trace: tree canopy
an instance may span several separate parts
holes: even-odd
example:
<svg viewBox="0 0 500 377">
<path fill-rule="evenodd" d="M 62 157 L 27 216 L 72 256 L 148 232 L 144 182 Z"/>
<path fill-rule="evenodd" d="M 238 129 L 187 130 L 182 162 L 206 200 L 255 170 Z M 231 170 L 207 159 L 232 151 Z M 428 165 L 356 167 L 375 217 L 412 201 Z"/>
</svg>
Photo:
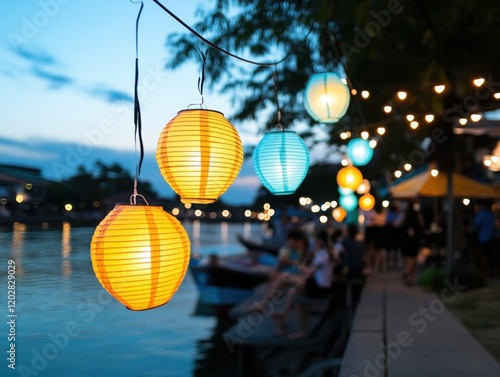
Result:
<svg viewBox="0 0 500 377">
<path fill-rule="evenodd" d="M 329 140 L 317 140 L 334 145 L 347 143 L 339 135 L 348 129 L 354 137 L 365 129 L 379 141 L 377 165 L 370 173 L 378 174 L 387 168 L 396 169 L 416 150 L 424 150 L 426 159 L 436 159 L 443 167 L 456 163 L 454 149 L 462 152 L 469 142 L 466 137 L 456 141 L 451 125 L 459 118 L 468 118 L 470 114 L 500 107 L 500 102 L 492 95 L 500 90 L 500 50 L 495 47 L 500 35 L 500 3 L 493 0 L 477 2 L 465 0 L 364 0 L 355 2 L 346 0 L 213 0 L 210 6 L 199 6 L 194 28 L 217 45 L 244 56 L 265 61 L 279 60 L 284 55 L 290 56 L 276 67 L 276 84 L 282 109 L 282 124 L 290 126 L 297 122 L 305 122 L 311 126 L 303 135 L 313 142 L 317 125 L 307 115 L 303 106 L 303 90 L 308 79 L 313 73 L 344 68 L 357 94 L 352 97 L 348 112 L 337 124 L 327 125 Z M 232 116 L 235 121 L 254 120 L 263 115 L 267 117 L 267 127 L 276 125 L 276 113 L 269 110 L 275 107 L 273 88 L 274 66 L 252 66 L 232 59 L 216 50 L 210 50 L 207 68 L 207 82 L 213 85 L 220 84 L 220 89 L 233 95 L 236 111 Z M 196 46 L 202 43 L 190 33 L 173 33 L 167 37 L 167 47 L 172 56 L 167 66 L 174 69 L 189 60 L 200 61 Z M 415 130 L 410 128 L 405 114 L 414 114 L 420 126 Z M 478 89 L 471 80 L 484 77 L 486 82 Z M 382 137 L 376 134 L 376 128 L 384 125 L 388 132 Z M 436 118 L 428 125 L 424 119 L 425 114 L 433 114 Z M 405 91 L 408 95 L 404 101 L 397 98 L 397 91 Z M 433 89 L 437 85 L 446 85 L 441 95 Z M 370 91 L 369 99 L 360 96 L 362 90 Z M 382 108 L 390 104 L 393 109 L 388 115 Z"/>
</svg>

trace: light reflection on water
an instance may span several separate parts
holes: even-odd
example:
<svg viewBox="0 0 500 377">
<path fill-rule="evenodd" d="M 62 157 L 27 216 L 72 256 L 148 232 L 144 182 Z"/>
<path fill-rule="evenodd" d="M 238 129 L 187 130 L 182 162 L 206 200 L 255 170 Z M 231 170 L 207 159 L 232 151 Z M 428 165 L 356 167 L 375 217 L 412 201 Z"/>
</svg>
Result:
<svg viewBox="0 0 500 377">
<path fill-rule="evenodd" d="M 6 287 L 7 260 L 11 259 L 16 262 L 17 293 L 16 306 L 17 315 L 16 341 L 18 373 L 21 365 L 37 373 L 38 377 L 74 376 L 81 377 L 119 376 L 124 377 L 147 376 L 224 376 L 225 366 L 223 360 L 228 360 L 230 355 L 224 348 L 220 333 L 226 324 L 218 322 L 214 317 L 193 316 L 199 294 L 189 273 L 175 296 L 167 305 L 150 311 L 138 312 L 129 311 L 113 299 L 102 289 L 93 272 L 90 259 L 89 248 L 93 228 L 72 228 L 68 222 L 57 229 L 33 229 L 23 224 L 15 224 L 12 229 L 0 229 L 0 285 Z M 185 225 L 192 243 L 192 251 L 203 255 L 213 252 L 223 255 L 242 251 L 235 238 L 238 233 L 253 237 L 259 237 L 261 233 L 260 225 L 238 224 L 210 224 L 190 223 Z M 3 355 L 8 348 L 6 336 L 1 336 L 0 350 Z M 0 313 L 7 313 L 6 295 L 2 293 Z M 0 333 L 6 334 L 7 326 L 3 320 Z M 45 351 L 52 358 L 48 360 L 43 356 Z M 6 368 L 4 357 L 0 369 Z M 214 368 L 214 362 L 219 364 L 222 369 Z"/>
</svg>

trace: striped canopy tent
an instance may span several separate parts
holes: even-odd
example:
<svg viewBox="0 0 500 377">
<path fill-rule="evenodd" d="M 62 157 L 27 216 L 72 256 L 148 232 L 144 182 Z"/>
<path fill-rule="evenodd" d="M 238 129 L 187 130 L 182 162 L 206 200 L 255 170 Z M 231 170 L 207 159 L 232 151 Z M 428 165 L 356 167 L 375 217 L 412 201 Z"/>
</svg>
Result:
<svg viewBox="0 0 500 377">
<path fill-rule="evenodd" d="M 394 198 L 414 198 L 418 196 L 431 197 L 444 197 L 448 195 L 448 178 L 446 172 L 439 172 L 436 177 L 431 174 L 432 169 L 430 168 L 421 173 L 402 181 L 397 182 L 390 187 L 390 192 Z M 457 173 L 453 173 L 453 197 L 481 198 L 500 198 L 500 191 L 496 190 L 491 186 L 478 182 L 472 179 Z"/>
</svg>

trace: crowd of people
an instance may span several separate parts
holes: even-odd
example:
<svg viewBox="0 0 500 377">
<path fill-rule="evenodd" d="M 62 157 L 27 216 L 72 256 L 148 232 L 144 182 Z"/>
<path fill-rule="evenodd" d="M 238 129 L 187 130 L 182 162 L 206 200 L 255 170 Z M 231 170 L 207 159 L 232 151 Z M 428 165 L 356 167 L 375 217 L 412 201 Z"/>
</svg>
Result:
<svg viewBox="0 0 500 377">
<path fill-rule="evenodd" d="M 266 302 L 278 292 L 284 293 L 286 303 L 281 311 L 273 314 L 277 324 L 276 335 L 288 334 L 285 320 L 292 309 L 294 299 L 298 294 L 313 298 L 324 298 L 332 294 L 336 281 L 363 281 L 368 274 L 383 272 L 388 269 L 400 269 L 405 284 L 409 286 L 416 284 L 417 274 L 417 257 L 422 249 L 426 226 L 418 201 L 413 202 L 398 202 L 388 209 L 377 208 L 364 212 L 364 230 L 360 235 L 357 225 L 349 224 L 341 229 L 322 229 L 316 232 L 310 240 L 302 229 L 292 229 L 287 232 L 285 245 L 280 249 L 276 267 L 270 277 L 270 282 L 267 292 L 261 300 L 250 307 L 248 311 L 258 311 L 263 309 Z M 474 221 L 477 237 L 478 252 L 482 267 L 486 269 L 494 265 L 492 259 L 495 252 L 494 240 L 496 234 L 495 217 L 489 201 L 479 201 Z M 290 334 L 289 338 L 298 339 L 307 335 L 307 311 L 299 304 L 299 328 L 297 332 Z M 352 290 L 352 305 L 356 306 L 360 296 L 362 283 Z"/>
</svg>

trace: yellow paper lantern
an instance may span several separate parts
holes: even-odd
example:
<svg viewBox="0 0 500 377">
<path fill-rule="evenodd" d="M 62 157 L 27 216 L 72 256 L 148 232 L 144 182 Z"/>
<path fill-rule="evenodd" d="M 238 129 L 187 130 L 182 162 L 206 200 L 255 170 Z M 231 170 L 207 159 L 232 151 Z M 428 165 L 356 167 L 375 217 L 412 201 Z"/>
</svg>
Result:
<svg viewBox="0 0 500 377">
<path fill-rule="evenodd" d="M 345 209 L 341 207 L 336 207 L 332 212 L 332 217 L 338 222 L 342 222 L 345 218 L 347 215 L 347 213 Z"/>
<path fill-rule="evenodd" d="M 185 230 L 177 219 L 167 213 L 159 206 L 116 205 L 114 209 L 105 217 L 97 227 L 92 238 L 91 247 L 91 258 L 94 271 L 100 283 L 111 295 L 128 308 L 132 310 L 142 310 L 154 308 L 166 304 L 172 297 L 182 282 L 189 264 L 190 252 L 190 244 L 188 236 Z"/>
<path fill-rule="evenodd" d="M 175 192 L 179 194 L 183 203 L 192 203 L 207 204 L 215 202 L 231 185 L 241 169 L 243 161 L 243 149 L 241 140 L 235 128 L 220 112 L 204 109 L 187 109 L 179 112 L 164 128 L 159 139 L 156 154 L 156 158 L 162 175 Z"/>
<path fill-rule="evenodd" d="M 375 199 L 370 193 L 366 193 L 360 197 L 358 201 L 359 207 L 363 210 L 367 211 L 372 209 L 374 207 L 375 203 Z"/>
<path fill-rule="evenodd" d="M 362 174 L 359 169 L 353 166 L 347 166 L 339 170 L 337 177 L 337 182 L 339 186 L 353 190 L 357 190 L 357 189 L 361 184 L 363 182 L 363 178 Z"/>
</svg>

